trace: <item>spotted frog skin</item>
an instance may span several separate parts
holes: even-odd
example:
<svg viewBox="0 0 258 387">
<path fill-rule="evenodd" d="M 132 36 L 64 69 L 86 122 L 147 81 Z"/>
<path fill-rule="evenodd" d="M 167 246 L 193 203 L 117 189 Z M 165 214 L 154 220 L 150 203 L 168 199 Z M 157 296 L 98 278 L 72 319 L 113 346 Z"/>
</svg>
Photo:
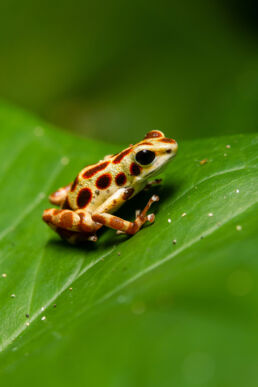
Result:
<svg viewBox="0 0 258 387">
<path fill-rule="evenodd" d="M 59 189 L 50 195 L 49 199 L 51 203 L 60 207 L 60 209 L 52 208 L 44 210 L 43 220 L 64 239 L 71 243 L 87 240 L 97 241 L 96 233 L 103 225 L 114 229 L 119 233 L 125 233 L 131 235 L 136 234 L 146 221 L 154 222 L 155 216 L 147 213 L 152 203 L 160 199 L 156 194 L 152 196 L 142 211 L 137 211 L 135 221 L 130 222 L 113 215 L 122 205 L 142 190 L 159 181 L 149 181 L 154 175 L 158 174 L 162 167 L 168 163 L 176 154 L 178 146 L 175 140 L 165 137 L 161 131 L 154 130 L 148 133 L 143 140 L 136 144 L 130 146 L 118 154 L 107 156 L 96 164 L 88 166 L 79 172 L 73 183 Z"/>
</svg>

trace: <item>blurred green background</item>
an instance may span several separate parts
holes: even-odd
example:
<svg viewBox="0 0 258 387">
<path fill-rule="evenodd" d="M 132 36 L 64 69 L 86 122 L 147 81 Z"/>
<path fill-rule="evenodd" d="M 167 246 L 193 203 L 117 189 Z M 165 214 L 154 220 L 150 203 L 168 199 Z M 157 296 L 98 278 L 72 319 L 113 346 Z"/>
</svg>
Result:
<svg viewBox="0 0 258 387">
<path fill-rule="evenodd" d="M 40 115 L 45 119 L 64 128 L 82 133 L 87 136 L 115 142 L 134 142 L 150 129 L 159 128 L 178 140 L 206 136 L 257 131 L 258 124 L 258 48 L 257 7 L 253 1 L 212 1 L 202 0 L 178 2 L 174 1 L 162 1 L 130 0 L 88 1 L 82 0 L 68 1 L 2 0 L 0 7 L 0 96 Z"/>
<path fill-rule="evenodd" d="M 0 316 L 5 337 L 16 337 L 13 348 L 4 354 L 0 370 L 6 373 L 0 378 L 3 385 L 35 385 L 35 380 L 42 385 L 82 385 L 81 380 L 92 380 L 92 385 L 111 385 L 115 387 L 126 387 L 148 385 L 216 387 L 257 386 L 257 298 L 256 219 L 257 207 L 252 207 L 238 218 L 234 218 L 244 204 L 253 203 L 255 187 L 249 173 L 254 173 L 256 152 L 255 139 L 244 138 L 230 141 L 234 150 L 227 159 L 223 156 L 226 142 L 218 139 L 181 145 L 183 150 L 161 193 L 165 199 L 158 209 L 156 241 L 161 234 L 162 245 L 155 245 L 155 229 L 146 228 L 139 238 L 118 244 L 114 254 L 73 283 L 73 291 L 63 291 L 72 266 L 79 257 L 87 268 L 88 259 L 99 255 L 102 247 L 85 253 L 52 240 L 48 230 L 40 231 L 40 215 L 47 204 L 45 199 L 31 211 L 37 192 L 55 189 L 74 178 L 75 166 L 84 165 L 84 145 L 52 131 L 52 136 L 34 136 L 34 122 L 3 105 L 0 128 L 3 148 L 2 177 L 11 165 L 13 171 L 1 191 L 2 215 L 2 224 L 8 225 L 2 251 L 5 261 L 0 273 L 7 273 Z M 149 1 L 145 0 L 73 1 L 2 0 L 0 4 L 0 97 L 37 114 L 47 121 L 76 133 L 114 143 L 135 143 L 150 129 L 160 129 L 179 141 L 197 138 L 258 131 L 258 38 L 257 7 L 254 1 L 227 0 Z M 124 290 L 108 303 L 93 311 L 94 318 L 88 317 L 87 308 L 142 271 L 168 250 L 175 249 L 167 220 L 170 213 L 178 236 L 177 248 L 197 237 L 208 220 L 224 224 L 225 214 L 230 214 L 231 222 L 203 240 L 195 249 L 186 249 L 186 254 Z M 58 297 L 57 308 L 48 307 L 46 324 L 37 317 L 20 341 L 18 328 L 24 324 L 29 289 L 33 298 L 31 316 L 35 316 L 52 296 Z M 86 142 L 87 161 L 105 154 L 106 144 Z M 56 162 L 64 155 L 68 155 L 72 162 L 55 178 Z M 244 178 L 238 197 L 244 202 L 233 202 L 235 189 Z M 211 209 L 216 215 L 203 222 L 202 215 Z M 33 140 L 24 148 L 26 127 Z M 205 167 L 199 166 L 199 161 L 207 157 L 212 160 Z M 191 187 L 208 180 L 194 194 Z M 236 224 L 243 225 L 243 231 L 236 236 Z M 188 213 L 184 225 L 180 221 L 184 210 Z M 38 252 L 46 252 L 41 264 Z M 17 182 L 20 178 L 22 183 L 17 196 Z M 248 297 L 241 297 L 241 285 Z M 113 244 L 110 230 L 106 237 Z M 13 221 L 12 217 L 18 216 L 18 225 Z M 9 297 L 15 289 L 16 299 Z M 103 254 L 109 245 L 102 246 Z"/>
</svg>

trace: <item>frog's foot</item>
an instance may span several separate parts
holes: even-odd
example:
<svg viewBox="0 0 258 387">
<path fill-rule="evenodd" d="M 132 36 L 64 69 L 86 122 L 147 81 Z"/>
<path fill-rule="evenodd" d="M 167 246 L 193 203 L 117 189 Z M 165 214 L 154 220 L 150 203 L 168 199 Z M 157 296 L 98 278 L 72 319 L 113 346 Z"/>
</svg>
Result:
<svg viewBox="0 0 258 387">
<path fill-rule="evenodd" d="M 151 223 L 153 223 L 155 219 L 155 215 L 152 213 L 148 215 L 146 214 L 153 203 L 159 201 L 159 197 L 157 195 L 153 195 L 149 200 L 147 204 L 143 210 L 141 211 L 136 211 L 136 218 L 135 220 L 125 232 L 130 235 L 132 235 L 139 231 L 139 230 L 145 223 L 147 221 Z"/>
<path fill-rule="evenodd" d="M 159 200 L 159 198 L 157 195 L 153 195 L 150 199 L 145 207 L 136 218 L 134 222 L 130 222 L 108 213 L 96 213 L 92 215 L 92 219 L 96 222 L 119 231 L 119 233 L 125 233 L 131 235 L 136 234 L 146 221 L 153 223 L 155 219 L 155 215 L 151 214 L 147 215 L 147 212 L 152 204 L 153 203 Z"/>
<path fill-rule="evenodd" d="M 58 233 L 61 238 L 71 244 L 77 244 L 83 242 L 89 241 L 96 242 L 98 238 L 97 238 L 96 234 L 90 233 L 76 232 L 59 228 L 55 226 L 51 225 L 50 227 Z"/>
<path fill-rule="evenodd" d="M 156 179 L 154 180 L 153 180 L 147 183 L 145 187 L 144 186 L 144 190 L 147 190 L 156 185 L 160 184 L 162 181 L 162 179 Z"/>
<path fill-rule="evenodd" d="M 155 218 L 155 215 L 153 214 L 151 214 L 147 216 L 147 220 L 151 222 L 153 222 Z M 141 210 L 139 209 L 138 208 L 135 212 L 135 217 L 136 219 L 139 218 L 140 214 L 141 214 Z M 116 234 L 118 235 L 123 234 L 125 234 L 125 231 L 117 230 Z M 154 218 L 152 217 L 154 216 Z M 152 219 L 153 218 L 153 221 Z"/>
</svg>

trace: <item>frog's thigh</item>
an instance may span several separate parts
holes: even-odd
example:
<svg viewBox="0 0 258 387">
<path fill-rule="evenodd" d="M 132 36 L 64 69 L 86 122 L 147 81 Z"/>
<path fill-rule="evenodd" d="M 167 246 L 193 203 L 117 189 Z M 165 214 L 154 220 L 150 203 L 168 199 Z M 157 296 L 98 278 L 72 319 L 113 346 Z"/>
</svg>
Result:
<svg viewBox="0 0 258 387">
<path fill-rule="evenodd" d="M 60 188 L 56 191 L 49 195 L 49 200 L 52 204 L 57 205 L 61 205 L 65 200 L 67 196 L 67 194 L 70 190 L 71 186 L 71 184 L 68 185 Z"/>
<path fill-rule="evenodd" d="M 59 210 L 61 209 L 50 208 L 45 210 L 42 217 L 45 222 L 50 225 L 62 228 L 63 229 L 74 231 L 80 231 L 79 227 L 80 225 L 80 220 L 81 222 L 80 216 L 73 211 L 64 209 Z"/>
<path fill-rule="evenodd" d="M 83 232 L 90 233 L 94 232 L 102 226 L 97 224 L 92 221 L 91 215 L 84 210 L 79 210 L 75 211 L 64 209 L 59 210 L 52 208 L 44 211 L 43 216 L 44 221 L 51 226 L 57 227 L 62 229 L 67 230 L 78 232 Z"/>
<path fill-rule="evenodd" d="M 155 218 L 154 214 L 147 215 L 147 211 L 148 211 L 152 203 L 158 200 L 158 196 L 154 195 L 150 199 L 144 209 L 136 218 L 134 222 L 127 221 L 117 216 L 107 213 L 116 209 L 116 205 L 121 204 L 127 200 L 125 194 L 127 189 L 121 189 L 113 195 L 104 203 L 98 208 L 94 214 L 92 214 L 92 219 L 96 222 L 100 223 L 106 226 L 126 233 L 132 235 L 136 233 L 147 220 L 153 222 Z"/>
</svg>

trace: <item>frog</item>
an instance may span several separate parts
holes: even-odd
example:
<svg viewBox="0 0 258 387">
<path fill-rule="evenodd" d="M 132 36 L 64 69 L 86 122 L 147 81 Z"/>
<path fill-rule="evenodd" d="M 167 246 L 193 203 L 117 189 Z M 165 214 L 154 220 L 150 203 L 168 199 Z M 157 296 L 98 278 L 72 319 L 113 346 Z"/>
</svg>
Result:
<svg viewBox="0 0 258 387">
<path fill-rule="evenodd" d="M 59 234 L 61 238 L 72 244 L 85 241 L 97 242 L 97 231 L 104 226 L 114 229 L 119 234 L 135 235 L 146 222 L 153 223 L 155 219 L 154 213 L 148 214 L 149 209 L 153 203 L 159 201 L 159 196 L 155 194 L 151 196 L 143 210 L 136 210 L 135 221 L 129 221 L 114 215 L 117 210 L 141 191 L 161 182 L 162 179 L 150 180 L 162 170 L 177 153 L 178 145 L 174 139 L 165 137 L 164 133 L 159 130 L 150 130 L 140 142 L 131 145 L 117 154 L 108 155 L 95 164 L 89 165 L 82 169 L 72 183 L 60 188 L 49 196 L 50 203 L 59 207 L 45 209 L 42 217 L 44 222 Z"/>
</svg>

